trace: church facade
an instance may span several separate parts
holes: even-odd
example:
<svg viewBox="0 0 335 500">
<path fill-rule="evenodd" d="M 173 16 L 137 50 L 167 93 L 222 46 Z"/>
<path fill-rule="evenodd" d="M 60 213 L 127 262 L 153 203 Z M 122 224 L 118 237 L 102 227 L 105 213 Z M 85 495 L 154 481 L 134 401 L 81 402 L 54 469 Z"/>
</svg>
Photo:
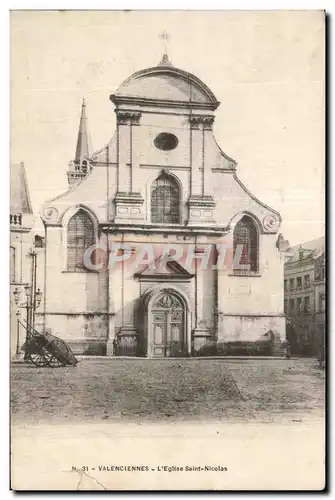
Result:
<svg viewBox="0 0 335 500">
<path fill-rule="evenodd" d="M 90 151 L 87 127 L 86 106 L 83 102 L 76 153 L 68 171 L 69 190 L 44 204 L 41 211 L 46 233 L 44 288 L 44 309 L 41 325 L 67 341 L 76 354 L 120 354 L 153 357 L 195 355 L 203 345 L 232 342 L 256 342 L 271 332 L 277 346 L 273 354 L 278 354 L 285 337 L 285 318 L 283 308 L 283 275 L 284 257 L 278 244 L 278 231 L 281 220 L 280 214 L 254 197 L 237 177 L 236 162 L 224 153 L 216 142 L 213 132 L 215 111 L 220 104 L 210 89 L 194 75 L 174 67 L 165 54 L 160 65 L 139 71 L 129 77 L 110 98 L 115 108 L 116 130 L 109 143 L 97 152 Z"/>
</svg>

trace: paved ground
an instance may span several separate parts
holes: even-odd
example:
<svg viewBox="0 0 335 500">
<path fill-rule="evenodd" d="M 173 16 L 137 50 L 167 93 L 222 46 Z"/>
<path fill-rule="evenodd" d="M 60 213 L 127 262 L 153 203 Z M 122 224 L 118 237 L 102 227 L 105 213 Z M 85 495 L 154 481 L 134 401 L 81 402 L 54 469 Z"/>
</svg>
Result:
<svg viewBox="0 0 335 500">
<path fill-rule="evenodd" d="M 11 377 L 12 420 L 14 424 L 58 423 L 91 421 L 96 422 L 110 421 L 155 422 L 187 420 L 213 420 L 221 422 L 257 422 L 304 421 L 322 418 L 324 403 L 324 373 L 313 359 L 280 360 L 188 359 L 151 360 L 139 359 L 89 359 L 82 361 L 75 367 L 53 369 L 49 368 L 37 368 L 31 365 L 17 364 L 12 366 Z"/>
</svg>

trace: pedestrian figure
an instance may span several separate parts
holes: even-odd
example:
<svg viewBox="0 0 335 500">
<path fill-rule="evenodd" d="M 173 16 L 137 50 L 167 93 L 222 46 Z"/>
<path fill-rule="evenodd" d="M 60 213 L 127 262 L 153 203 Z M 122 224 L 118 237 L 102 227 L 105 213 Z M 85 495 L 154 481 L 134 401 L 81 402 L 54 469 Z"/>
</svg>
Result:
<svg viewBox="0 0 335 500">
<path fill-rule="evenodd" d="M 116 355 L 118 344 L 118 338 L 116 337 L 114 337 L 113 342 L 113 356 L 117 356 Z"/>
</svg>

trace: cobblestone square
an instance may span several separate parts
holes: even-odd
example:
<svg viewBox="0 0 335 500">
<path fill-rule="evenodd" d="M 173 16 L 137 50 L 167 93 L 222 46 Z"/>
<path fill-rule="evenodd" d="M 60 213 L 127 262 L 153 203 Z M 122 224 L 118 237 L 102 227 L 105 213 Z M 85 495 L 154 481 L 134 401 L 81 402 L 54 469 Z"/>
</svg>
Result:
<svg viewBox="0 0 335 500">
<path fill-rule="evenodd" d="M 137 359 L 100 359 L 81 359 L 77 367 L 55 368 L 37 368 L 31 365 L 14 364 L 11 371 L 11 406 L 13 423 L 32 424 L 99 421 L 170 422 L 191 420 L 198 421 L 247 422 L 302 421 L 322 418 L 324 405 L 324 372 L 318 368 L 316 360 L 312 359 L 273 360 L 267 359 L 165 359 L 159 360 Z"/>
</svg>

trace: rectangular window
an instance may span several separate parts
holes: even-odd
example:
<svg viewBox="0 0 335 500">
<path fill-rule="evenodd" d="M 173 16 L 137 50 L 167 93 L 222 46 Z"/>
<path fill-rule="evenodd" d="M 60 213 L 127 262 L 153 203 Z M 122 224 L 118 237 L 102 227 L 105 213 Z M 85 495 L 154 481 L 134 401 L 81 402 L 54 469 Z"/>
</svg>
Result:
<svg viewBox="0 0 335 500">
<path fill-rule="evenodd" d="M 290 281 L 290 290 L 294 290 L 294 278 L 291 278 Z"/>
<path fill-rule="evenodd" d="M 310 288 L 310 275 L 305 275 L 304 278 L 304 288 Z"/>
<path fill-rule="evenodd" d="M 284 282 L 284 291 L 287 291 L 287 279 L 285 279 Z"/>
<path fill-rule="evenodd" d="M 299 291 L 302 287 L 302 279 L 301 277 L 297 277 L 296 289 L 297 288 Z"/>
<path fill-rule="evenodd" d="M 310 298 L 311 297 L 308 296 L 304 297 L 304 312 L 307 313 L 309 312 L 310 304 Z"/>
<path fill-rule="evenodd" d="M 10 247 L 10 281 L 11 283 L 15 283 L 16 281 L 16 274 L 15 270 L 16 262 L 15 248 L 14 247 Z"/>
<path fill-rule="evenodd" d="M 286 299 L 284 299 L 284 311 L 286 315 L 288 312 L 288 308 L 287 310 L 288 304 L 288 300 Z"/>
<path fill-rule="evenodd" d="M 319 296 L 319 311 L 321 312 L 325 312 L 325 295 L 324 293 L 320 293 Z"/>
</svg>

